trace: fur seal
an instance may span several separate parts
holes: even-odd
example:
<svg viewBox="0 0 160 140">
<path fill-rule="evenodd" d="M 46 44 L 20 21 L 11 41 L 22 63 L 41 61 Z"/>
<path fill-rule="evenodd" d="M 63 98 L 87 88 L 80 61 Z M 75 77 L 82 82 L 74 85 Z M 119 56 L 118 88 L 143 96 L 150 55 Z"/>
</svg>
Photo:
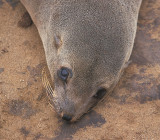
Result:
<svg viewBox="0 0 160 140">
<path fill-rule="evenodd" d="M 131 54 L 134 42 L 136 32 L 138 15 L 140 6 L 142 0 L 80 0 L 82 1 L 74 0 L 31 0 L 33 1 L 25 0 L 21 0 L 22 4 L 25 6 L 29 13 L 38 30 L 43 43 L 47 63 L 53 83 L 48 83 L 45 71 L 44 73 L 43 71 L 44 77 L 43 79 L 53 105 L 56 111 L 64 120 L 72 122 L 77 120 L 92 107 L 96 104 L 106 95 L 110 93 L 120 78 Z M 54 91 L 51 86 L 52 84 L 54 85 Z"/>
</svg>

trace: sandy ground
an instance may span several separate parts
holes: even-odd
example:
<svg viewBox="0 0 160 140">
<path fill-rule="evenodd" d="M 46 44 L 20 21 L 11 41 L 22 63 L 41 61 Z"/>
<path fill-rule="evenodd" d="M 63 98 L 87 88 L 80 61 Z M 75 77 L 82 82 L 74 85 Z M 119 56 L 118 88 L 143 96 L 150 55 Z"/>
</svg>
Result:
<svg viewBox="0 0 160 140">
<path fill-rule="evenodd" d="M 33 23 L 33 25 L 27 28 L 21 28 L 18 24 L 26 10 L 18 0 L 0 0 L 0 140 L 152 140 L 159 140 L 160 136 L 160 55 L 160 0 L 145 0 L 143 1 L 139 17 L 138 28 L 133 52 L 131 58 L 132 62 L 126 70 L 119 83 L 110 97 L 101 103 L 91 112 L 85 116 L 82 120 L 75 124 L 70 125 L 63 122 L 54 112 L 48 101 L 47 96 L 41 82 L 41 73 L 42 69 L 46 64 L 43 47 L 36 28 Z"/>
</svg>

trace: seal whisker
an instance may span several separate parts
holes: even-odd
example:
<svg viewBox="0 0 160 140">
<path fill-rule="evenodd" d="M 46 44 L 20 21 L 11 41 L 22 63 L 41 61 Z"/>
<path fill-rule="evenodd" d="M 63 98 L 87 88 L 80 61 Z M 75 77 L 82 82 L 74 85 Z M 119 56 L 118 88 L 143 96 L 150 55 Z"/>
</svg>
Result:
<svg viewBox="0 0 160 140">
<path fill-rule="evenodd" d="M 47 78 L 45 70 L 43 68 L 42 73 L 42 82 L 48 94 L 52 96 L 53 98 L 53 90 Z"/>
<path fill-rule="evenodd" d="M 56 112 L 54 107 L 53 104 L 50 103 L 52 102 L 51 99 L 50 101 L 51 95 L 53 99 L 53 95 L 52 92 L 53 94 L 53 90 L 50 86 L 49 82 L 46 81 L 48 81 L 44 68 L 42 71 L 42 82 L 45 89 L 46 89 L 47 95 L 49 98 L 48 97 L 49 101 L 49 104 L 52 108 L 54 111 L 55 112 Z"/>
<path fill-rule="evenodd" d="M 47 83 L 49 90 L 50 88 L 51 93 L 54 94 L 54 91 L 49 82 L 45 73 L 46 85 Z"/>
<path fill-rule="evenodd" d="M 46 87 L 47 93 L 53 97 L 53 93 L 50 87 L 49 86 L 48 84 Z"/>
<path fill-rule="evenodd" d="M 42 76 L 42 81 L 44 85 L 44 87 L 48 89 L 49 86 L 50 88 L 50 83 L 48 81 L 45 71 L 43 69 L 42 73 L 43 77 Z M 53 92 L 53 88 L 51 91 Z"/>
</svg>

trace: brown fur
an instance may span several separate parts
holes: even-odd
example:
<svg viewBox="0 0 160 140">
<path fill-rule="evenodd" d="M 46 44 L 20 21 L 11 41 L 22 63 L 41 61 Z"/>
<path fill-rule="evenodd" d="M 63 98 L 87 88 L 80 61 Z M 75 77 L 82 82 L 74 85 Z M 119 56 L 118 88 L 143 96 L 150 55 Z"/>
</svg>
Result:
<svg viewBox="0 0 160 140">
<path fill-rule="evenodd" d="M 136 31 L 138 14 L 141 0 L 81 0 L 34 0 L 30 1 L 26 0 L 20 0 L 24 5 L 30 14 L 38 30 L 43 43 L 49 70 L 54 83 L 54 103 L 56 111 L 60 114 L 68 114 L 72 116 L 72 121 L 76 120 L 88 110 L 92 106 L 97 102 L 93 97 L 99 88 L 102 87 L 106 89 L 110 92 L 119 79 L 128 60 L 132 51 Z M 65 84 L 61 81 L 57 75 L 57 71 L 63 66 L 73 69 L 73 77 Z"/>
</svg>

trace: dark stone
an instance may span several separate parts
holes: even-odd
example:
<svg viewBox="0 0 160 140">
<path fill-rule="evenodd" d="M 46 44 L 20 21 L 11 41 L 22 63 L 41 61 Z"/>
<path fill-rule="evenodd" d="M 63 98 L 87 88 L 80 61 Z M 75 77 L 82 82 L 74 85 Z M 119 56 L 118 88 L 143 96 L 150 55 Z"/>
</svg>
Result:
<svg viewBox="0 0 160 140">
<path fill-rule="evenodd" d="M 16 116 L 20 116 L 25 119 L 28 119 L 37 112 L 36 110 L 32 108 L 31 103 L 21 100 L 12 100 L 9 104 L 9 113 Z"/>
<path fill-rule="evenodd" d="M 105 123 L 106 123 L 106 120 L 99 114 L 94 111 L 92 111 L 90 112 L 83 117 L 80 121 L 73 123 L 68 123 L 64 121 L 62 121 L 62 125 L 61 125 L 59 133 L 58 131 L 56 132 L 57 136 L 54 138 L 52 139 L 55 140 L 72 139 L 72 135 L 74 135 L 79 129 L 84 128 L 88 126 L 99 127 Z"/>
<path fill-rule="evenodd" d="M 20 130 L 20 132 L 26 136 L 30 135 L 28 134 L 31 132 L 24 127 L 23 126 Z"/>
<path fill-rule="evenodd" d="M 8 53 L 8 50 L 5 48 L 1 50 L 2 55 L 3 54 Z"/>
<path fill-rule="evenodd" d="M 1 8 L 4 3 L 2 0 L 0 0 L 0 6 Z"/>
<path fill-rule="evenodd" d="M 19 2 L 19 0 L 6 0 L 7 3 L 14 9 L 17 5 Z"/>
<path fill-rule="evenodd" d="M 3 71 L 4 73 L 4 68 L 0 68 L 0 75 Z"/>
<path fill-rule="evenodd" d="M 23 28 L 27 28 L 31 26 L 33 23 L 33 22 L 28 12 L 25 12 L 22 17 L 20 21 L 18 22 L 18 26 Z"/>
<path fill-rule="evenodd" d="M 33 140 L 37 140 L 43 136 L 41 133 L 40 133 L 36 134 L 36 135 Z"/>
</svg>

